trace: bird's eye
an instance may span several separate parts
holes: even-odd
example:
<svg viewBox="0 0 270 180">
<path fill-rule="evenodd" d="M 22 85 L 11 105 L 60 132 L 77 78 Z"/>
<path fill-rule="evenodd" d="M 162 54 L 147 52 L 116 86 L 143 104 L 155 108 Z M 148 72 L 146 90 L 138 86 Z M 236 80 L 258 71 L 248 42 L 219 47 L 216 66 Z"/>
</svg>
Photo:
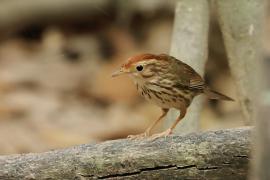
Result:
<svg viewBox="0 0 270 180">
<path fill-rule="evenodd" d="M 142 65 L 139 65 L 135 68 L 139 71 L 142 71 L 143 70 L 143 66 Z"/>
</svg>

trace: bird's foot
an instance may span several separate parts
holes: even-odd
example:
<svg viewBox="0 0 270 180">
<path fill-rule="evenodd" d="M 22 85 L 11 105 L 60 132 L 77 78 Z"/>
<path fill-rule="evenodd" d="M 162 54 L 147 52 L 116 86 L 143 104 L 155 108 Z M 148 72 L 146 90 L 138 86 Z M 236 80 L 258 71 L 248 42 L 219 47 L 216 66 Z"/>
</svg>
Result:
<svg viewBox="0 0 270 180">
<path fill-rule="evenodd" d="M 154 140 L 161 137 L 165 137 L 165 138 L 171 134 L 172 134 L 172 129 L 170 128 L 164 131 L 165 132 L 155 134 L 150 137 L 152 141 L 153 140 Z"/>
<path fill-rule="evenodd" d="M 142 139 L 148 137 L 149 137 L 149 132 L 146 131 L 146 132 L 136 135 L 128 135 L 127 138 L 131 140 L 137 140 Z"/>
</svg>

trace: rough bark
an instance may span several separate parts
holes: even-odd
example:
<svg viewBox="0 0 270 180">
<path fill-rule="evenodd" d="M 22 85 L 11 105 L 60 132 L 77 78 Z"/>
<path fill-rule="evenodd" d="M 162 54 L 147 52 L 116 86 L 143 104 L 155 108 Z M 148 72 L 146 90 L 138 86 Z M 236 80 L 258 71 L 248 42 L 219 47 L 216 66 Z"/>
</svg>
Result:
<svg viewBox="0 0 270 180">
<path fill-rule="evenodd" d="M 154 140 L 143 140 L 133 141 L 125 139 L 104 142 L 99 144 L 81 145 L 70 148 L 41 153 L 36 153 L 17 155 L 4 156 L 0 157 L 0 179 L 78 179 L 177 179 L 246 179 L 247 173 L 250 150 L 250 140 L 251 128 L 212 131 L 182 136 L 171 136 Z"/>
<path fill-rule="evenodd" d="M 207 0 L 179 0 L 176 6 L 175 17 L 173 31 L 170 54 L 192 66 L 201 76 L 204 72 L 204 67 L 207 59 L 208 49 L 208 40 L 209 18 L 209 5 Z M 184 134 L 192 132 L 196 132 L 199 128 L 199 121 L 202 104 L 202 97 L 196 97 L 191 105 L 188 109 L 188 112 L 185 118 L 179 124 L 176 128 L 174 132 Z M 177 117 L 179 112 L 174 110 L 171 110 L 166 121 L 166 127 L 170 126 Z"/>
<path fill-rule="evenodd" d="M 243 114 L 247 124 L 250 124 L 255 121 L 257 109 L 256 102 L 258 91 L 258 84 L 260 70 L 258 65 L 261 60 L 261 50 L 262 48 L 261 39 L 263 12 L 264 5 L 263 0 L 216 0 L 215 3 L 220 24 L 229 61 L 229 65 L 235 82 L 238 95 L 238 99 L 241 105 Z"/>
</svg>

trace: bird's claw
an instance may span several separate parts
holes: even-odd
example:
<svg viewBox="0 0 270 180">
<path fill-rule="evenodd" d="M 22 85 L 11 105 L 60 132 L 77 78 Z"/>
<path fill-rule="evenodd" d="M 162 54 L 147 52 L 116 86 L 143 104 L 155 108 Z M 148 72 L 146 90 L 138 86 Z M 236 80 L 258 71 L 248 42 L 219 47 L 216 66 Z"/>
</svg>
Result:
<svg viewBox="0 0 270 180">
<path fill-rule="evenodd" d="M 165 138 L 171 134 L 172 134 L 172 129 L 167 129 L 167 130 L 161 133 L 155 134 L 150 137 L 152 141 L 153 140 L 154 140 L 161 137 L 165 137 Z"/>
<path fill-rule="evenodd" d="M 142 133 L 137 135 L 129 135 L 128 134 L 127 139 L 133 140 L 137 140 L 142 139 L 148 137 L 149 137 L 149 133 L 147 132 Z"/>
</svg>

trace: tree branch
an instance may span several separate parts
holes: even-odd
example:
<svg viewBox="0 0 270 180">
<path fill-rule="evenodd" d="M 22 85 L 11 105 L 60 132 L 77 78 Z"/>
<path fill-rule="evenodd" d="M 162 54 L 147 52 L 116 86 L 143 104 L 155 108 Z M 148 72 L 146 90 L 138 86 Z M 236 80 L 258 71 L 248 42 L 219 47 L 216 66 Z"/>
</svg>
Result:
<svg viewBox="0 0 270 180">
<path fill-rule="evenodd" d="M 39 24 L 46 24 L 50 23 L 53 24 L 57 22 L 65 22 L 73 20 L 77 20 L 85 18 L 90 17 L 94 18 L 96 14 L 103 14 L 109 3 L 109 0 L 90 0 L 92 1 L 84 0 L 78 0 L 74 1 L 70 0 L 34 0 L 25 0 L 23 1 L 15 0 L 12 1 L 1 1 L 0 12 L 0 36 L 3 36 L 3 32 L 4 34 L 16 31 L 28 25 Z"/>
<path fill-rule="evenodd" d="M 110 141 L 98 144 L 81 145 L 70 148 L 41 153 L 34 153 L 18 155 L 0 156 L 0 179 L 154 179 L 159 178 L 170 179 L 174 178 L 185 179 L 211 179 L 215 178 L 222 179 L 246 179 L 247 173 L 250 150 L 250 139 L 251 129 L 249 128 L 227 130 L 211 131 L 203 133 L 191 134 L 184 136 L 170 136 L 166 138 L 161 138 L 153 141 L 149 140 L 132 141 L 126 139 Z"/>
</svg>

